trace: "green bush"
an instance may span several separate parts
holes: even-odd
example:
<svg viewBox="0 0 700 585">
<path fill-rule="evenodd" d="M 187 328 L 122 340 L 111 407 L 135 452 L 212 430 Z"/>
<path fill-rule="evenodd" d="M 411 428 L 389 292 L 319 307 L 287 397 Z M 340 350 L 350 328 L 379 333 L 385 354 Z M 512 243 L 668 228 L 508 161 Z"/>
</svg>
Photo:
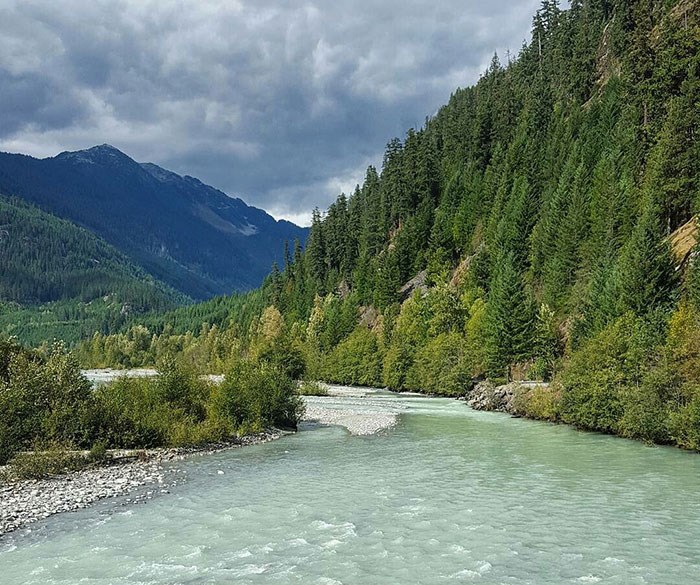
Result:
<svg viewBox="0 0 700 585">
<path fill-rule="evenodd" d="M 676 444 L 686 449 L 700 451 L 700 386 L 692 388 L 689 392 L 691 396 L 687 403 L 671 413 L 669 419 L 669 433 Z"/>
<path fill-rule="evenodd" d="M 194 369 L 173 358 L 168 358 L 160 365 L 158 375 L 155 379 L 155 386 L 154 390 L 157 400 L 166 403 L 173 408 L 180 411 L 189 418 L 197 422 L 203 421 L 206 416 L 206 406 L 210 393 L 209 383 L 200 377 Z"/>
<path fill-rule="evenodd" d="M 94 389 L 82 375 L 74 359 L 58 346 L 47 356 L 6 343 L 0 347 L 0 464 L 6 463 L 21 451 L 27 451 L 35 445 L 68 445 L 76 449 L 92 449 L 90 460 L 101 460 L 107 448 L 145 448 L 202 444 L 226 439 L 235 434 L 257 431 L 269 426 L 295 427 L 303 407 L 294 383 L 283 368 L 268 361 L 236 363 L 222 385 L 216 388 L 181 360 L 165 359 L 156 378 L 121 378 Z M 20 475 L 31 475 L 31 468 L 54 470 L 72 465 L 70 459 L 63 460 L 53 453 L 61 449 L 51 447 L 51 457 L 40 454 L 19 457 Z"/>
<path fill-rule="evenodd" d="M 359 326 L 325 358 L 323 365 L 323 378 L 337 383 L 366 386 L 377 386 L 381 384 L 382 357 L 376 335 L 366 327 Z"/>
<path fill-rule="evenodd" d="M 574 353 L 562 376 L 563 393 L 562 398 L 562 420 L 585 429 L 616 433 L 619 429 L 619 424 L 624 412 L 623 389 L 629 381 L 628 365 L 626 360 L 630 347 L 630 339 L 633 335 L 634 321 L 631 317 L 623 317 L 602 331 Z"/>
<path fill-rule="evenodd" d="M 560 420 L 561 398 L 561 389 L 556 383 L 549 386 L 539 385 L 530 389 L 524 389 L 517 394 L 514 400 L 514 408 L 517 413 L 533 419 L 554 422 Z"/>
<path fill-rule="evenodd" d="M 300 348 L 294 346 L 288 343 L 277 343 L 261 352 L 258 357 L 258 360 L 267 361 L 278 367 L 289 377 L 294 380 L 301 379 L 305 374 L 307 369 L 304 355 Z"/>
<path fill-rule="evenodd" d="M 671 441 L 669 430 L 669 415 L 670 405 L 668 398 L 677 382 L 672 374 L 663 368 L 656 368 L 647 373 L 639 385 L 633 384 L 626 386 L 622 396 L 624 411 L 619 427 L 620 434 L 626 437 L 656 443 L 667 443 Z"/>
<path fill-rule="evenodd" d="M 95 436 L 91 422 L 93 405 L 91 385 L 82 375 L 75 360 L 59 346 L 54 347 L 47 357 L 31 351 L 21 351 L 5 346 L 3 361 L 6 365 L 0 381 L 0 464 L 8 461 L 14 453 L 27 449 L 36 441 L 69 443 L 81 447 L 87 447 L 93 443 Z"/>
<path fill-rule="evenodd" d="M 169 445 L 182 445 L 206 442 L 211 435 L 220 441 L 222 430 L 212 423 L 204 424 L 209 415 L 211 390 L 211 384 L 199 377 L 193 369 L 173 360 L 167 360 L 162 364 L 158 375 L 154 378 L 119 378 L 112 383 L 100 386 L 94 393 L 96 403 L 93 412 L 93 424 L 97 436 L 111 447 L 130 448 L 148 448 Z"/>
<path fill-rule="evenodd" d="M 260 431 L 267 427 L 296 428 L 298 420 L 303 411 L 303 404 L 296 391 L 296 385 L 280 368 L 267 362 L 255 362 L 247 360 L 240 360 L 234 364 L 222 383 L 213 390 L 213 413 L 217 418 L 230 421 L 239 432 L 250 431 Z"/>
<path fill-rule="evenodd" d="M 418 391 L 425 391 L 435 395 L 456 396 L 463 395 L 471 379 L 472 367 L 464 355 L 464 338 L 458 333 L 443 333 L 432 339 L 428 343 L 418 350 L 413 364 L 407 375 L 405 384 L 408 389 Z"/>
<path fill-rule="evenodd" d="M 97 436 L 112 448 L 148 448 L 166 445 L 170 427 L 183 416 L 182 412 L 162 400 L 157 381 L 143 378 L 120 378 L 111 383 L 100 386 L 95 391 L 96 406 L 93 412 L 93 422 Z"/>
</svg>

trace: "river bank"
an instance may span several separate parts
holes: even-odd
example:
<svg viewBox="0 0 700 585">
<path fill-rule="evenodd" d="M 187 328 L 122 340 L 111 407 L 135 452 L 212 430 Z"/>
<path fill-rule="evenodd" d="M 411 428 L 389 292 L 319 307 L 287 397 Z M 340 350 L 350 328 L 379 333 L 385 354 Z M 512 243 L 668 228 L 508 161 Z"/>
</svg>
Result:
<svg viewBox="0 0 700 585">
<path fill-rule="evenodd" d="M 575 585 L 579 583 L 693 585 L 700 582 L 698 477 L 700 458 L 672 449 L 656 449 L 594 433 L 578 433 L 568 426 L 541 424 L 468 408 L 464 401 L 377 392 L 365 398 L 347 398 L 348 407 L 374 409 L 382 405 L 401 414 L 397 429 L 368 437 L 354 437 L 343 429 L 305 427 L 295 435 L 251 449 L 236 449 L 217 455 L 188 459 L 176 465 L 182 471 L 168 495 L 156 493 L 145 504 L 121 506 L 131 494 L 70 514 L 61 514 L 0 539 L 0 581 L 17 585 L 71 584 L 82 582 L 100 585 L 199 583 L 241 583 L 263 585 L 271 583 L 425 585 L 466 582 L 553 585 Z M 322 398 L 327 408 L 342 408 L 344 398 Z"/>
<path fill-rule="evenodd" d="M 306 409 L 303 421 L 307 423 L 344 427 L 351 435 L 366 436 L 375 434 L 392 428 L 397 424 L 400 411 L 395 408 L 388 408 L 381 398 L 386 394 L 376 389 L 333 385 L 325 384 L 327 396 L 308 396 L 304 398 Z"/>
<path fill-rule="evenodd" d="M 83 509 L 102 499 L 133 495 L 125 499 L 123 504 L 133 504 L 149 500 L 161 493 L 165 493 L 178 479 L 178 467 L 170 464 L 194 456 L 204 456 L 243 446 L 266 443 L 288 434 L 282 431 L 272 430 L 227 442 L 194 447 L 155 449 L 138 451 L 138 457 L 122 457 L 97 466 L 46 479 L 17 481 L 0 485 L 0 536 L 56 514 Z M 300 422 L 309 425 L 342 426 L 352 435 L 367 436 L 392 428 L 398 422 L 399 410 L 388 410 L 371 398 L 378 393 L 374 390 L 329 385 L 327 397 L 305 397 L 306 413 Z M 153 375 L 149 372 L 143 376 Z"/>
<path fill-rule="evenodd" d="M 125 504 L 148 500 L 158 493 L 167 493 L 168 487 L 177 481 L 178 468 L 167 464 L 183 460 L 188 457 L 207 455 L 244 446 L 266 443 L 287 434 L 278 430 L 271 430 L 227 442 L 194 447 L 142 450 L 138 458 L 123 458 L 94 467 L 40 480 L 24 480 L 0 484 L 0 536 L 56 514 L 83 509 L 100 500 L 128 495 L 146 486 L 153 486 L 146 490 L 141 490 L 133 499 L 127 498 Z"/>
</svg>

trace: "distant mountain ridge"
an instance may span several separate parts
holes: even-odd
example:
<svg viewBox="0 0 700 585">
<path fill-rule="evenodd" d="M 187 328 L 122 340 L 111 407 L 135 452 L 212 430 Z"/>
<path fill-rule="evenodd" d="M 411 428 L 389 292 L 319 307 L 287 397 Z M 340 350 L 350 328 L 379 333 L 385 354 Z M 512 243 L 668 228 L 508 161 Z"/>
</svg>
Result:
<svg viewBox="0 0 700 585">
<path fill-rule="evenodd" d="M 258 286 L 269 272 L 273 262 L 284 263 L 284 242 L 304 241 L 309 231 L 284 220 L 277 221 L 263 210 L 253 207 L 189 176 L 182 176 L 151 163 L 140 164 L 113 146 L 105 144 L 85 150 L 61 153 L 55 157 L 39 159 L 19 154 L 0 153 L 0 191 L 32 203 L 49 212 L 86 228 L 104 239 L 153 276 L 192 298 L 201 299 Z"/>
</svg>

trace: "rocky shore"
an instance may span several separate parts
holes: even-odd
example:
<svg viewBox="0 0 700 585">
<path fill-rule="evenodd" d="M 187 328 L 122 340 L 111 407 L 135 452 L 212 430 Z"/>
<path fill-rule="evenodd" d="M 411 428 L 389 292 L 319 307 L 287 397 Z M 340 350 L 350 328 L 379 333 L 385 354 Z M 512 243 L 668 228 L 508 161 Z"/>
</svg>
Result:
<svg viewBox="0 0 700 585">
<path fill-rule="evenodd" d="M 508 384 L 496 386 L 491 381 L 480 381 L 473 386 L 465 395 L 465 399 L 468 405 L 475 410 L 503 412 L 516 416 L 522 416 L 518 406 L 519 398 L 523 392 L 527 392 L 539 386 L 548 386 L 548 384 L 541 382 L 512 382 Z"/>
<path fill-rule="evenodd" d="M 263 443 L 276 439 L 283 435 L 284 431 L 272 430 L 223 443 L 211 444 L 201 447 L 114 452 L 112 460 L 98 466 L 46 479 L 14 481 L 0 484 L 0 538 L 6 534 L 58 513 L 83 509 L 102 499 L 126 496 L 124 503 L 129 504 L 147 500 L 168 490 L 177 480 L 179 468 L 167 464 L 198 455 L 207 455 L 242 446 Z M 334 386 L 328 386 L 329 397 L 305 397 L 306 412 L 302 422 L 325 425 L 336 425 L 344 427 L 353 435 L 371 435 L 392 427 L 397 423 L 399 413 L 372 399 L 377 390 Z"/>
<path fill-rule="evenodd" d="M 371 435 L 390 428 L 396 424 L 398 417 L 398 413 L 374 412 L 365 412 L 340 409 L 318 404 L 309 404 L 306 410 L 305 421 L 323 425 L 333 425 L 345 427 L 351 434 L 361 436 Z"/>
<path fill-rule="evenodd" d="M 212 444 L 202 447 L 146 450 L 137 458 L 121 458 L 103 465 L 51 478 L 38 480 L 27 480 L 0 484 L 0 536 L 58 513 L 82 509 L 102 499 L 128 495 L 142 487 L 149 486 L 132 499 L 127 498 L 126 502 L 131 503 L 149 499 L 158 493 L 166 493 L 175 480 L 176 468 L 169 468 L 163 464 L 198 455 L 205 455 L 243 446 L 263 443 L 279 438 L 284 432 L 272 430 L 223 443 Z"/>
</svg>

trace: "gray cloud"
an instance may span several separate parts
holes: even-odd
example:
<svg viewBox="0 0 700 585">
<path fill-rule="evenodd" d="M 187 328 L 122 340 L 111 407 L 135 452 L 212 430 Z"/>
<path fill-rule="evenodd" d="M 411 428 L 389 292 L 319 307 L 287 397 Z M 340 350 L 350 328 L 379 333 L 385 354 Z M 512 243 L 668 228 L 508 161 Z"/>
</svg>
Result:
<svg viewBox="0 0 700 585">
<path fill-rule="evenodd" d="M 425 0 L 346 1 L 200 0 L 196 2 L 152 0 L 61 0 L 0 0 L 0 149 L 44 156 L 108 141 L 136 158 L 192 175 L 283 217 L 306 219 L 314 206 L 325 207 L 342 189 L 349 190 L 362 179 L 367 163 L 379 164 L 387 140 L 419 124 L 449 98 L 455 87 L 474 84 L 496 50 L 518 52 L 540 0 L 444 0 L 438 3 Z"/>
</svg>

